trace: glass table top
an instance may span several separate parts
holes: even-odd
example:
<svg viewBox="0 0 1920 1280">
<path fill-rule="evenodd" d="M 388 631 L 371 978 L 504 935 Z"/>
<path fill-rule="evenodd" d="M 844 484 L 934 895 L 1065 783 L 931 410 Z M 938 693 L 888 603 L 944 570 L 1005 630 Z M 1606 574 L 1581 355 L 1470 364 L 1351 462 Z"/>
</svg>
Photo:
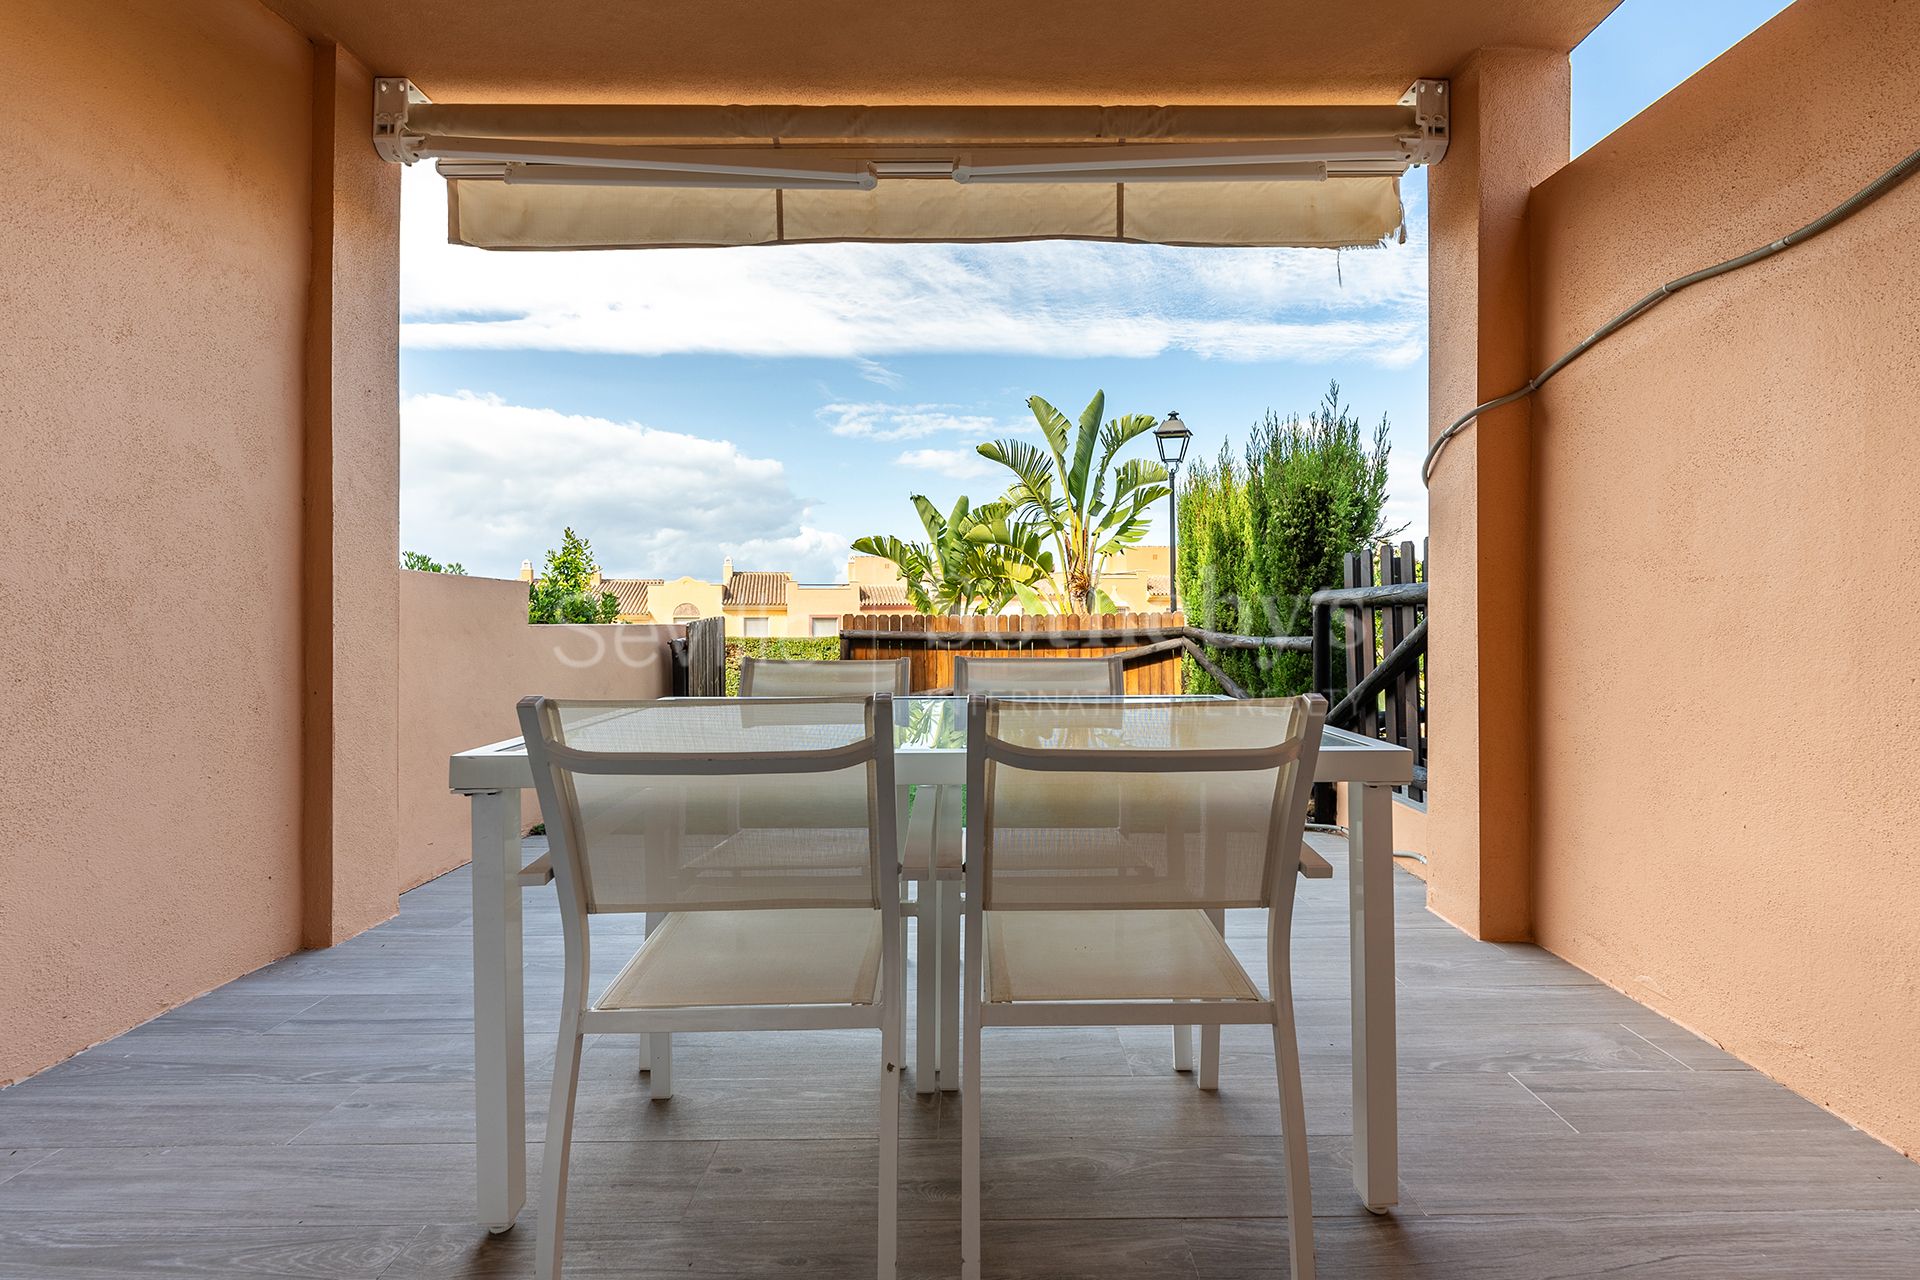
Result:
<svg viewBox="0 0 1920 1280">
<path fill-rule="evenodd" d="M 967 745 L 967 699 L 964 695 L 913 695 L 894 698 L 895 749 L 909 751 L 964 751 Z M 1153 706 L 1182 702 L 1223 701 L 1216 695 L 1152 695 L 1061 698 L 1055 695 L 1002 700 L 1038 703 L 1070 703 L 1077 706 L 1111 705 L 1117 713 L 1139 716 Z"/>
</svg>

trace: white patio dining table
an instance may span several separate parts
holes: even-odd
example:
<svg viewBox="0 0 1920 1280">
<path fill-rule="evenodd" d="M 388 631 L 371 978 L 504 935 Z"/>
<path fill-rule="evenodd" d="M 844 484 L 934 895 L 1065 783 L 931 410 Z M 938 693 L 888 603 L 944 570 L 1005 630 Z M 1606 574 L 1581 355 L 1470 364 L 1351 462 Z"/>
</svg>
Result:
<svg viewBox="0 0 1920 1280">
<path fill-rule="evenodd" d="M 523 742 L 515 738 L 456 753 L 450 759 L 450 789 L 470 798 L 472 869 L 477 1155 L 477 1220 L 493 1232 L 508 1230 L 524 1205 L 526 1156 L 525 1067 L 521 893 L 551 881 L 544 858 L 527 865 L 522 852 L 522 791 L 534 785 Z M 1411 781 L 1413 764 L 1409 750 L 1328 727 L 1318 756 L 1317 781 L 1349 783 L 1349 885 L 1354 1186 L 1365 1207 L 1379 1213 L 1397 1203 L 1397 1133 L 1392 862 L 1392 787 Z M 965 699 L 912 695 L 897 700 L 896 781 L 901 786 L 964 783 L 966 774 Z"/>
</svg>

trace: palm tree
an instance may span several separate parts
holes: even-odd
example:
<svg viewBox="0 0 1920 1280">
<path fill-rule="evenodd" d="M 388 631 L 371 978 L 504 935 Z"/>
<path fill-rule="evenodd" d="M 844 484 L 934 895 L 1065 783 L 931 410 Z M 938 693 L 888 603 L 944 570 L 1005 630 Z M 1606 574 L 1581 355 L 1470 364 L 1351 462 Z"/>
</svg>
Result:
<svg viewBox="0 0 1920 1280">
<path fill-rule="evenodd" d="M 1001 502 L 1052 540 L 1059 572 L 1057 597 L 1081 612 L 1116 611 L 1113 603 L 1098 587 L 1099 575 L 1105 556 L 1138 542 L 1149 529 L 1151 505 L 1169 494 L 1167 471 L 1157 460 L 1134 458 L 1114 466 L 1118 455 L 1129 443 L 1155 426 L 1152 415 L 1133 414 L 1102 424 L 1104 391 L 1095 394 L 1075 425 L 1045 399 L 1035 396 L 1027 402 L 1046 440 L 1046 452 L 1025 441 L 1003 439 L 978 446 L 979 454 L 1008 468 L 1016 478 Z"/>
<path fill-rule="evenodd" d="M 916 609 L 924 613 L 995 613 L 1054 569 L 1042 532 L 1013 518 L 1005 503 L 989 503 L 975 509 L 963 495 L 944 517 L 926 496 L 915 494 L 911 498 L 927 536 L 925 541 L 905 541 L 887 534 L 857 538 L 852 549 L 891 560 L 900 571 Z"/>
</svg>

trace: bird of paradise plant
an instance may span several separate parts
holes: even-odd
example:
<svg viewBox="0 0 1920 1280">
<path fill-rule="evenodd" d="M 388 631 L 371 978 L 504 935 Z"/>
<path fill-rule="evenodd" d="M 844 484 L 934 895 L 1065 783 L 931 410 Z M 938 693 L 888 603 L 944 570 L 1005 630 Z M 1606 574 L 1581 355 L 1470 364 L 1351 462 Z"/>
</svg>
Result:
<svg viewBox="0 0 1920 1280">
<path fill-rule="evenodd" d="M 996 613 L 1053 572 L 1053 560 L 1041 531 L 1015 518 L 1003 501 L 973 507 L 964 495 L 944 517 L 928 498 L 917 494 L 910 496 L 926 534 L 926 541 L 906 541 L 890 535 L 873 535 L 854 540 L 853 550 L 891 560 L 900 572 L 915 608 L 923 613 Z"/>
<path fill-rule="evenodd" d="M 1075 423 L 1038 395 L 1027 401 L 1044 438 L 1046 449 L 1008 437 L 977 446 L 978 453 L 1010 470 L 1015 478 L 1000 503 L 1052 543 L 1055 587 L 1050 599 L 1041 597 L 1030 585 L 1015 592 L 1029 611 L 1115 612 L 1118 606 L 1099 588 L 1100 571 L 1106 556 L 1139 542 L 1150 528 L 1150 507 L 1169 493 L 1167 469 L 1155 459 L 1117 460 L 1123 448 L 1156 425 L 1153 415 L 1128 415 L 1102 424 L 1104 391 L 1095 395 Z"/>
</svg>

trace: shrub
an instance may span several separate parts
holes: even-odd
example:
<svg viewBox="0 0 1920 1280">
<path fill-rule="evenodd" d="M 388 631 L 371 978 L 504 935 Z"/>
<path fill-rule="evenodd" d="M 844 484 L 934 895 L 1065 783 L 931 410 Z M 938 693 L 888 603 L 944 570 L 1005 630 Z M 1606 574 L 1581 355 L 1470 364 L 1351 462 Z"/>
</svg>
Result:
<svg viewBox="0 0 1920 1280">
<path fill-rule="evenodd" d="M 595 590 L 591 584 L 596 567 L 589 543 L 569 527 L 564 530 L 561 549 L 547 552 L 543 572 L 529 587 L 529 622 L 537 624 L 576 623 L 613 623 L 618 621 L 619 607 L 617 596 L 610 592 Z"/>
<path fill-rule="evenodd" d="M 725 689 L 727 696 L 738 696 L 742 661 L 746 657 L 795 660 L 839 660 L 841 643 L 837 637 L 728 637 L 725 646 Z"/>
<path fill-rule="evenodd" d="M 1389 534 L 1379 523 L 1386 495 L 1388 422 L 1383 418 L 1366 444 L 1359 420 L 1341 403 L 1336 383 L 1308 418 L 1280 418 L 1271 411 L 1254 427 L 1239 459 L 1224 445 L 1216 462 L 1195 464 L 1181 490 L 1178 578 L 1188 620 L 1207 629 L 1254 636 L 1308 635 L 1311 621 L 1308 599 L 1315 590 L 1342 585 L 1344 557 Z M 1255 697 L 1306 692 L 1312 679 L 1310 657 L 1297 653 L 1209 650 L 1210 658 Z M 1213 681 L 1189 662 L 1188 689 L 1215 692 Z"/>
</svg>

